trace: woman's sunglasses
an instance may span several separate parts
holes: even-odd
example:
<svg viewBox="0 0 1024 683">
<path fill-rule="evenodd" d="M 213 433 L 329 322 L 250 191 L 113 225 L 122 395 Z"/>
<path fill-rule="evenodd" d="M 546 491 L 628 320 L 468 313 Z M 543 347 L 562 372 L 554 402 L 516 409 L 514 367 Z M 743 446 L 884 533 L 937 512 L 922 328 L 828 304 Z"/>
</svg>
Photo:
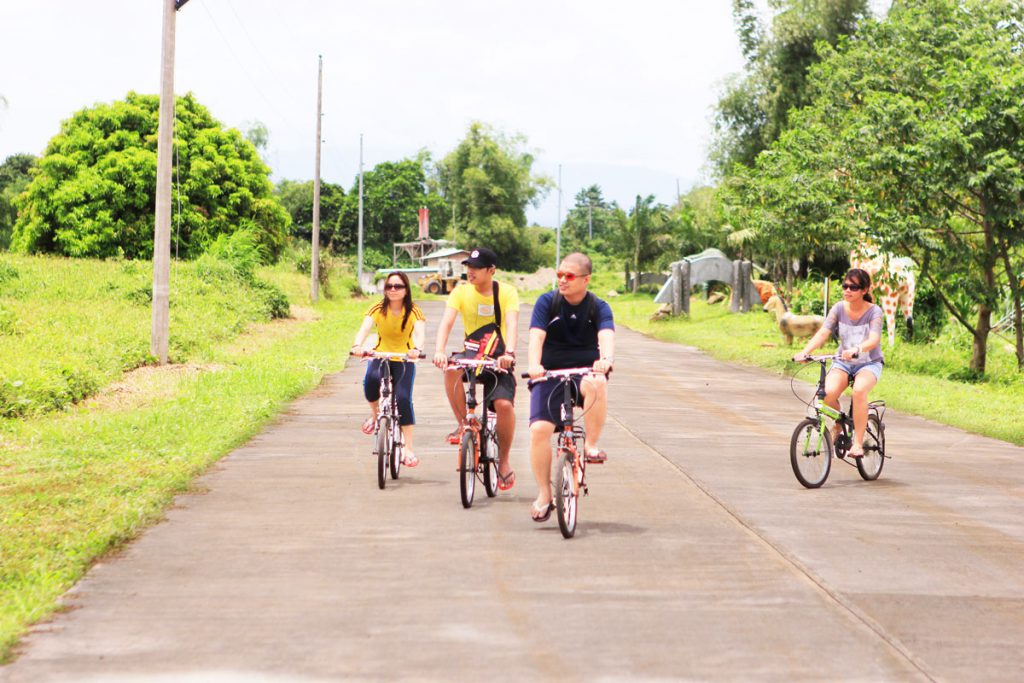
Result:
<svg viewBox="0 0 1024 683">
<path fill-rule="evenodd" d="M 560 280 L 564 280 L 568 282 L 573 282 L 576 278 L 581 277 L 586 277 L 583 275 L 578 275 L 574 273 L 569 272 L 557 271 L 556 274 L 556 278 Z"/>
<path fill-rule="evenodd" d="M 406 289 L 405 285 L 400 283 L 396 283 L 394 284 L 390 283 L 386 284 L 384 288 L 387 290 L 402 290 Z"/>
<path fill-rule="evenodd" d="M 843 283 L 841 286 L 843 290 L 858 291 L 863 289 L 860 285 L 847 283 Z"/>
</svg>

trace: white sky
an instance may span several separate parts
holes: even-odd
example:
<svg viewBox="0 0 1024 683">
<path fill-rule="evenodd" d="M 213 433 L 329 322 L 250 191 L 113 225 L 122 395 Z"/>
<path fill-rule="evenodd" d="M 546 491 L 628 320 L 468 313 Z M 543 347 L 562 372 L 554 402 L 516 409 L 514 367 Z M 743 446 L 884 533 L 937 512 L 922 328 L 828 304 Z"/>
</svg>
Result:
<svg viewBox="0 0 1024 683">
<path fill-rule="evenodd" d="M 525 134 L 537 156 L 536 170 L 556 178 L 562 164 L 563 216 L 579 188 L 597 182 L 608 197 L 628 206 L 636 194 L 654 194 L 667 204 L 675 199 L 677 179 L 683 191 L 700 178 L 711 131 L 711 110 L 726 76 L 743 68 L 728 0 L 387 0 L 320 2 L 309 0 L 192 0 L 177 14 L 176 93 L 191 91 L 221 122 L 244 130 L 257 119 L 270 129 L 267 159 L 275 178 L 312 179 L 314 162 L 317 54 L 324 57 L 323 179 L 349 188 L 358 169 L 359 135 L 364 133 L 365 167 L 410 156 L 425 147 L 439 158 L 456 146 L 471 120 L 482 120 L 505 132 Z M 16 152 L 40 154 L 63 120 L 82 107 L 123 98 L 129 90 L 156 94 L 159 88 L 161 0 L 0 0 L 0 93 L 8 102 L 0 111 L 0 160 Z M 555 191 L 539 208 L 528 212 L 530 221 L 553 226 L 557 216 Z"/>
</svg>

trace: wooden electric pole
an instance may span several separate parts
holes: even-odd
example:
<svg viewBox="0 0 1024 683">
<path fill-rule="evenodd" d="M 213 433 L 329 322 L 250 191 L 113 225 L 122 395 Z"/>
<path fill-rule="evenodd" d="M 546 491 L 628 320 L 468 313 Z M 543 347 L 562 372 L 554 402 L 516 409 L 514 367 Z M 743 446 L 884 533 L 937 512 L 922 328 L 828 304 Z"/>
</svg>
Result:
<svg viewBox="0 0 1024 683">
<path fill-rule="evenodd" d="M 364 225 L 363 202 L 364 187 L 363 164 L 363 135 L 360 134 L 359 178 L 358 189 L 359 194 L 358 201 L 358 274 L 357 272 L 359 292 L 363 291 L 364 242 Z"/>
<path fill-rule="evenodd" d="M 320 171 L 321 164 L 322 84 L 322 56 L 318 56 L 318 81 L 315 160 L 314 179 L 312 247 L 311 264 L 311 301 L 316 304 L 318 300 L 319 278 L 319 247 L 320 225 L 320 192 L 321 188 Z"/>
<path fill-rule="evenodd" d="M 170 229 L 171 217 L 171 178 L 173 147 L 174 110 L 175 14 L 188 0 L 163 0 L 161 63 L 161 80 L 158 131 L 158 148 L 155 211 L 152 304 L 151 355 L 164 365 L 168 362 L 169 328 Z"/>
</svg>

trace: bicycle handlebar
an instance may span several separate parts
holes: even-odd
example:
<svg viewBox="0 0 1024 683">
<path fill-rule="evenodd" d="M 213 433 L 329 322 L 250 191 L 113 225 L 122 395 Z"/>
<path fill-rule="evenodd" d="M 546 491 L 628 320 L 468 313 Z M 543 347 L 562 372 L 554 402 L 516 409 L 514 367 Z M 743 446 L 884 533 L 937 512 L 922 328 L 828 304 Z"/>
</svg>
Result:
<svg viewBox="0 0 1024 683">
<path fill-rule="evenodd" d="M 367 359 L 384 359 L 393 360 L 399 362 L 416 362 L 423 359 L 422 355 L 416 358 L 411 358 L 407 355 L 403 355 L 397 352 L 364 351 L 359 353 L 350 352 L 350 356 Z"/>
<path fill-rule="evenodd" d="M 842 360 L 839 354 L 827 354 L 825 355 L 807 355 L 804 362 L 823 362 L 831 360 Z M 854 354 L 853 358 L 858 358 L 860 354 Z M 799 360 L 794 362 L 800 362 Z"/>
<path fill-rule="evenodd" d="M 607 374 L 594 371 L 591 366 L 586 368 L 572 368 L 552 370 L 545 370 L 544 375 L 533 381 L 544 381 L 551 378 L 578 376 L 588 375 Z M 525 372 L 520 375 L 525 379 L 530 379 L 530 374 Z"/>
</svg>

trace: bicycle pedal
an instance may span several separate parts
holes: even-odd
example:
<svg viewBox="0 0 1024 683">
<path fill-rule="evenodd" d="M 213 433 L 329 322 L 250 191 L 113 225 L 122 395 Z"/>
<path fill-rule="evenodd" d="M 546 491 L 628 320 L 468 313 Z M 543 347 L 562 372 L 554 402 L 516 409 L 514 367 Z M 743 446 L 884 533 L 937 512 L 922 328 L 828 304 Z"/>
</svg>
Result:
<svg viewBox="0 0 1024 683">
<path fill-rule="evenodd" d="M 585 484 L 582 488 L 584 497 L 589 495 L 589 491 L 587 486 Z"/>
</svg>

